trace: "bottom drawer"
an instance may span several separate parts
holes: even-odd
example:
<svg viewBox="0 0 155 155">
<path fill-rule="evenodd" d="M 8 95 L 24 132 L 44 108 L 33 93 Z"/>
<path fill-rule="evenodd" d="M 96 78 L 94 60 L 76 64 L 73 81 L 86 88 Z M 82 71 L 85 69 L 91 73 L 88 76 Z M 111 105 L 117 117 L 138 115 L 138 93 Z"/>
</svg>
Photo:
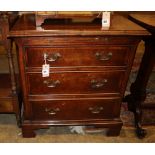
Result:
<svg viewBox="0 0 155 155">
<path fill-rule="evenodd" d="M 31 101 L 33 114 L 33 119 L 36 120 L 71 120 L 98 119 L 108 119 L 112 118 L 119 117 L 120 113 L 120 98 L 113 98 L 107 99 L 92 99 L 68 100 L 62 100 L 42 101 Z"/>
</svg>

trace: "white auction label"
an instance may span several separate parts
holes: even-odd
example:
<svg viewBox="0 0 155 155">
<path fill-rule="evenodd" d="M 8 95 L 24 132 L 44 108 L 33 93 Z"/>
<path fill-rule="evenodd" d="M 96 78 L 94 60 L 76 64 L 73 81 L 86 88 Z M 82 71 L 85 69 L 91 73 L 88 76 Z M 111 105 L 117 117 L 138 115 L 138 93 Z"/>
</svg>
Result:
<svg viewBox="0 0 155 155">
<path fill-rule="evenodd" d="M 42 66 L 42 77 L 49 77 L 49 72 L 50 68 L 49 64 L 45 64 L 43 65 Z"/>
<path fill-rule="evenodd" d="M 109 29 L 110 25 L 110 12 L 103 12 L 102 15 L 102 29 L 104 30 L 105 28 L 105 30 Z"/>
</svg>

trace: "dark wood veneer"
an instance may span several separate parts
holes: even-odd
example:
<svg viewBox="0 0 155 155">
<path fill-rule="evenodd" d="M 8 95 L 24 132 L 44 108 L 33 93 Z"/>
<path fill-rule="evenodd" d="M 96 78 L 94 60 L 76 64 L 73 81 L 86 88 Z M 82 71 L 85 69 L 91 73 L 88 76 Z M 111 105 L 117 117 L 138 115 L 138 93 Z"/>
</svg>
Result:
<svg viewBox="0 0 155 155">
<path fill-rule="evenodd" d="M 25 52 L 26 62 L 27 67 L 41 67 L 44 62 L 44 54 L 47 54 L 47 62 L 51 67 L 58 66 L 56 67 L 69 66 L 126 66 L 130 52 L 130 47 L 128 46 L 88 46 L 87 48 L 87 45 L 81 47 L 73 45 L 74 46 L 68 47 L 64 46 L 48 47 L 31 47 L 25 48 Z"/>
<path fill-rule="evenodd" d="M 75 100 L 67 100 L 39 101 L 31 102 L 32 106 L 33 116 L 32 116 L 34 120 L 60 120 L 58 121 L 65 120 L 76 120 L 99 119 L 110 119 L 119 117 L 120 111 L 120 98 L 111 98 L 109 99 L 99 99 Z M 110 111 L 108 110 L 111 109 Z"/>
<path fill-rule="evenodd" d="M 129 35 L 124 36 L 123 41 L 121 35 L 111 36 L 109 31 L 109 33 L 108 35 L 104 34 L 96 35 L 83 35 L 85 36 L 77 35 L 78 36 L 73 35 L 69 36 L 69 35 L 56 36 L 50 35 L 53 37 L 45 36 L 47 37 L 39 36 L 40 37 L 33 36 L 33 40 L 32 41 L 31 37 L 22 38 L 22 43 L 26 46 L 28 45 L 29 47 L 32 46 L 61 46 L 72 47 L 69 45 L 80 45 L 82 46 L 89 45 L 87 48 L 92 45 L 98 46 L 109 45 L 134 45 L 138 43 L 138 42 L 137 38 L 141 38 L 139 36 L 135 36 L 135 38 L 131 37 L 133 36 L 127 36 Z M 21 38 L 16 37 L 15 40 L 20 40 Z"/>
<path fill-rule="evenodd" d="M 122 81 L 124 79 L 125 73 L 124 71 L 114 71 L 108 72 L 110 71 L 95 73 L 94 71 L 93 74 L 90 70 L 85 72 L 78 72 L 74 73 L 70 72 L 70 73 L 59 73 L 50 74 L 50 77 L 42 77 L 42 73 L 37 74 L 35 73 L 27 74 L 28 80 L 29 90 L 29 94 L 38 94 L 36 95 L 43 94 L 72 94 L 91 93 L 116 93 L 120 93 Z"/>
<path fill-rule="evenodd" d="M 110 30 L 106 31 L 101 30 L 101 26 L 99 23 L 81 24 L 73 24 L 69 23 L 63 24 L 50 24 L 44 25 L 44 30 L 40 30 L 36 29 L 34 15 L 23 15 L 17 22 L 10 33 L 10 37 L 14 39 L 19 48 L 18 57 L 23 94 L 24 106 L 23 123 L 22 127 L 23 137 L 34 137 L 35 133 L 34 130 L 41 128 L 46 128 L 51 125 L 93 125 L 97 127 L 101 127 L 108 128 L 107 133 L 108 136 L 115 136 L 119 135 L 122 126 L 122 122 L 119 117 L 120 113 L 121 101 L 124 94 L 127 82 L 133 61 L 137 46 L 140 40 L 142 35 L 149 35 L 149 33 L 144 29 L 131 22 L 124 17 L 117 14 L 113 16 Z M 44 51 L 49 55 L 48 59 L 55 59 L 50 62 L 50 76 L 45 78 L 42 77 L 41 72 L 41 68 L 44 63 L 43 58 Z M 53 52 L 60 53 L 58 57 L 52 56 Z"/>
</svg>

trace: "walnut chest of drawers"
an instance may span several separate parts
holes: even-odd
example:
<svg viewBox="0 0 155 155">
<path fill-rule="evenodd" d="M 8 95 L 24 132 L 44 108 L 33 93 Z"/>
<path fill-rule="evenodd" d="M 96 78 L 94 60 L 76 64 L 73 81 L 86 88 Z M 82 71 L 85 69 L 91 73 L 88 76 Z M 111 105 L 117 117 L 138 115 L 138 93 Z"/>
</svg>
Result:
<svg viewBox="0 0 155 155">
<path fill-rule="evenodd" d="M 117 15 L 113 16 L 110 30 L 105 31 L 101 30 L 101 25 L 96 22 L 88 24 L 81 23 L 74 23 L 56 24 L 44 25 L 44 30 L 37 30 L 35 26 L 35 16 L 30 14 L 31 15 L 23 15 L 16 23 L 10 32 L 10 37 L 13 38 L 18 47 L 18 58 L 19 64 L 23 98 L 23 118 L 22 127 L 23 137 L 31 137 L 35 136 L 35 130 L 42 128 L 46 128 L 50 126 L 75 125 L 89 125 L 97 127 L 103 127 L 107 129 L 107 135 L 111 136 L 115 136 L 119 135 L 122 126 L 122 122 L 120 118 L 120 111 L 121 103 L 126 87 L 129 75 L 137 46 L 143 35 L 150 35 L 146 30 L 133 23 L 124 17 Z M 44 60 L 46 54 L 46 61 L 50 66 L 50 72 L 48 77 L 42 77 L 42 65 L 45 63 Z"/>
</svg>

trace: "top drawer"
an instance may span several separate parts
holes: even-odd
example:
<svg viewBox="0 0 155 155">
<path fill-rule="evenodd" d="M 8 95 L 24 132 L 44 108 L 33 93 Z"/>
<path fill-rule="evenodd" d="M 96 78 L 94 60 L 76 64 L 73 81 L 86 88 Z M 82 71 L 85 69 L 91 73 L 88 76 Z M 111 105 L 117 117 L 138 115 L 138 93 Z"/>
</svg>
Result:
<svg viewBox="0 0 155 155">
<path fill-rule="evenodd" d="M 42 46 L 40 47 L 26 47 L 25 50 L 25 54 L 26 66 L 29 67 L 43 67 L 41 66 L 45 63 L 44 59 L 46 55 L 46 62 L 52 67 L 76 66 L 127 66 L 128 62 L 129 55 L 132 53 L 130 47 L 128 46 L 94 46 L 92 47 L 88 46 L 82 47 L 84 46 L 77 46 L 65 47 L 67 46 L 61 47 L 46 47 Z"/>
</svg>

